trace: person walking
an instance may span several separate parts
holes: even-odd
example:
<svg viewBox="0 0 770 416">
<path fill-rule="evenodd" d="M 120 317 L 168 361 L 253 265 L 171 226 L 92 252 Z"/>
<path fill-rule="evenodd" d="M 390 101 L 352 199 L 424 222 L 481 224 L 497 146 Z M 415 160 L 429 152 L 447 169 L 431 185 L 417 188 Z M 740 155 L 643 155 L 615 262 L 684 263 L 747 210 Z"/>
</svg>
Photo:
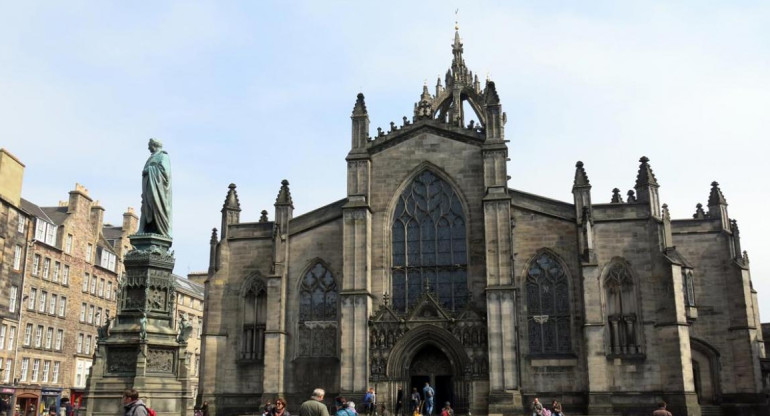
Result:
<svg viewBox="0 0 770 416">
<path fill-rule="evenodd" d="M 531 405 L 532 416 L 542 416 L 543 414 L 543 405 L 542 405 L 537 397 L 535 397 Z"/>
<path fill-rule="evenodd" d="M 419 411 L 421 403 L 421 397 L 419 392 L 418 392 L 416 387 L 413 387 L 411 396 L 410 400 L 411 404 L 411 410 L 413 415 L 418 414 L 419 414 Z"/>
<path fill-rule="evenodd" d="M 316 388 L 313 392 L 310 399 L 302 403 L 299 410 L 299 416 L 329 416 L 328 409 L 323 403 L 325 392 L 322 388 Z"/>
<path fill-rule="evenodd" d="M 146 406 L 143 401 L 139 398 L 139 394 L 137 390 L 133 389 L 129 389 L 124 391 L 123 396 L 124 416 L 148 416 L 148 411 Z"/>
<path fill-rule="evenodd" d="M 665 401 L 661 401 L 658 406 L 658 407 L 659 408 L 654 411 L 653 412 L 653 416 L 672 416 L 672 414 L 670 411 L 666 410 L 667 403 Z"/>
<path fill-rule="evenodd" d="M 561 403 L 556 400 L 554 400 L 553 399 L 551 408 L 552 416 L 563 416 Z"/>
<path fill-rule="evenodd" d="M 451 407 L 451 403 L 449 402 L 445 402 L 445 404 L 441 412 L 441 416 L 454 416 L 454 411 Z"/>
<path fill-rule="evenodd" d="M 336 411 L 335 416 L 355 416 L 354 412 L 350 411 L 347 406 L 347 401 L 343 396 L 339 396 L 335 398 L 335 407 Z"/>
<path fill-rule="evenodd" d="M 426 414 L 428 416 L 432 415 L 434 404 L 434 398 L 435 392 L 434 390 L 427 381 L 423 390 L 423 394 L 425 402 L 425 406 Z"/>
</svg>

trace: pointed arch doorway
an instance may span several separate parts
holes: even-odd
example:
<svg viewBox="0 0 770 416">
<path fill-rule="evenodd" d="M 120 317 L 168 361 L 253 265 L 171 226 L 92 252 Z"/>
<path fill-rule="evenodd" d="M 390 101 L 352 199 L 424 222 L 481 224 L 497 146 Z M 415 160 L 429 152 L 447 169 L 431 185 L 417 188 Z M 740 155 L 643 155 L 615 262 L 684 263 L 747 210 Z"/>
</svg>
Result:
<svg viewBox="0 0 770 416">
<path fill-rule="evenodd" d="M 437 347 L 429 344 L 425 346 L 416 353 L 408 367 L 409 392 L 415 387 L 421 395 L 426 382 L 430 384 L 434 389 L 435 393 L 434 400 L 434 413 L 443 406 L 445 402 L 453 403 L 453 407 L 457 407 L 454 391 L 454 377 L 452 365 L 448 357 Z"/>
</svg>

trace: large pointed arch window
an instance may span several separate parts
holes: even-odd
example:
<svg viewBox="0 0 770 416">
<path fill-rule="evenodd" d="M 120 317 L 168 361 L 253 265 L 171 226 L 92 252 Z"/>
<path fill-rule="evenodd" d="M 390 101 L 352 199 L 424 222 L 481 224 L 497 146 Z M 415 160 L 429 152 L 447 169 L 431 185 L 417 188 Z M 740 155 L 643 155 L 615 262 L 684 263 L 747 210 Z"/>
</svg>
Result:
<svg viewBox="0 0 770 416">
<path fill-rule="evenodd" d="M 414 305 L 421 294 L 427 289 L 436 294 L 442 306 L 450 310 L 457 310 L 464 306 L 467 296 L 467 267 L 466 222 L 460 199 L 449 183 L 443 180 L 429 170 L 425 170 L 415 177 L 398 198 L 393 216 L 392 235 L 392 290 L 393 308 L 398 311 L 405 312 Z"/>
<path fill-rule="evenodd" d="M 299 329 L 299 341 L 298 355 L 308 357 L 337 357 L 338 290 L 332 273 L 319 261 L 305 274 L 300 284 L 299 294 L 300 302 Z"/>
<path fill-rule="evenodd" d="M 529 266 L 526 284 L 528 323 L 529 348 L 530 354 L 563 354 L 571 352 L 570 309 L 568 277 L 560 262 L 550 253 L 544 252 L 537 255 Z"/>
<path fill-rule="evenodd" d="M 608 323 L 609 351 L 611 355 L 633 355 L 642 353 L 639 340 L 640 326 L 637 311 L 636 292 L 633 278 L 628 265 L 622 262 L 616 262 L 610 266 L 604 280 L 604 286 L 606 301 L 606 312 Z"/>
<path fill-rule="evenodd" d="M 264 342 L 266 322 L 267 304 L 267 298 L 266 287 L 264 283 L 261 279 L 254 277 L 249 277 L 245 283 L 242 291 L 243 311 L 242 321 L 243 323 L 241 343 L 241 358 L 247 360 L 255 360 L 262 361 L 264 358 Z"/>
</svg>

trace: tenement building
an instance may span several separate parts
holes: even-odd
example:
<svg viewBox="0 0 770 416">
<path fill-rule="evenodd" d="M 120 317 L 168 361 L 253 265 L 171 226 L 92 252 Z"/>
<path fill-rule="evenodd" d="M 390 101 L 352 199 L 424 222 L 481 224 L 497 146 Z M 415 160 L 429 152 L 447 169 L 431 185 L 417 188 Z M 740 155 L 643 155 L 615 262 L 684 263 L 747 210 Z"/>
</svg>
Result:
<svg viewBox="0 0 770 416">
<path fill-rule="evenodd" d="M 647 157 L 641 157 L 633 188 L 622 196 L 618 189 L 607 201 L 596 202 L 589 179 L 590 166 L 577 162 L 572 184 L 573 201 L 558 201 L 509 187 L 505 114 L 494 81 L 481 82 L 465 65 L 460 35 L 455 32 L 452 65 L 432 91 L 425 85 L 411 117 L 371 136 L 364 96 L 360 93 L 353 108 L 346 194 L 343 199 L 296 217 L 288 180 L 282 182 L 271 216 L 265 211 L 258 222 L 240 222 L 241 209 L 235 185 L 230 185 L 223 207 L 221 228 L 212 233 L 204 328 L 201 397 L 217 416 L 254 412 L 264 400 L 284 395 L 293 411 L 317 387 L 325 387 L 328 397 L 340 393 L 359 401 L 368 387 L 376 388 L 378 400 L 392 406 L 400 386 L 406 394 L 428 382 L 435 388 L 436 403 L 451 402 L 457 414 L 523 414 L 533 398 L 562 401 L 567 414 L 648 414 L 664 399 L 675 415 L 726 414 L 759 414 L 763 409 L 761 361 L 765 356 L 756 295 L 752 287 L 748 257 L 742 250 L 737 222 L 729 216 L 727 200 L 716 182 L 702 181 L 705 205 L 698 204 L 691 218 L 673 219 L 659 197 L 660 184 Z"/>
</svg>

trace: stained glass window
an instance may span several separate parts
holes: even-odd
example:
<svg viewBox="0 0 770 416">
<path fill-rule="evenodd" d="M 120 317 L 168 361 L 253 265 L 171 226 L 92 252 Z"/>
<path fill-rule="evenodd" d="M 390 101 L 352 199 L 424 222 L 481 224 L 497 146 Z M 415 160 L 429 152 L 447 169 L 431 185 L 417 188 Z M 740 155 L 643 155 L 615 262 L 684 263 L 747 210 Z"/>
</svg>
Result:
<svg viewBox="0 0 770 416">
<path fill-rule="evenodd" d="M 560 263 L 550 253 L 540 253 L 529 266 L 526 282 L 526 293 L 528 317 L 528 327 L 529 349 L 531 354 L 561 354 L 571 352 L 570 310 L 568 277 Z"/>
<path fill-rule="evenodd" d="M 267 303 L 267 296 L 265 284 L 257 278 L 251 277 L 244 290 L 243 326 L 242 339 L 241 358 L 248 360 L 264 360 L 264 338 L 266 325 Z"/>
<path fill-rule="evenodd" d="M 299 341 L 298 350 L 299 356 L 322 357 L 337 357 L 337 345 L 338 294 L 336 283 L 332 274 L 320 261 L 308 271 L 303 278 L 299 289 L 300 306 L 299 329 Z"/>
<path fill-rule="evenodd" d="M 641 344 L 638 340 L 638 334 L 640 323 L 637 318 L 637 313 L 635 289 L 632 274 L 625 263 L 616 263 L 611 266 L 604 280 L 608 325 L 609 346 L 611 354 L 641 354 Z"/>
<path fill-rule="evenodd" d="M 414 305 L 427 286 L 438 298 L 442 305 L 449 310 L 456 310 L 462 308 L 467 298 L 467 267 L 466 222 L 460 199 L 449 184 L 428 170 L 425 170 L 416 177 L 400 195 L 394 212 L 392 230 L 392 290 L 393 308 L 398 311 L 405 312 Z"/>
</svg>

